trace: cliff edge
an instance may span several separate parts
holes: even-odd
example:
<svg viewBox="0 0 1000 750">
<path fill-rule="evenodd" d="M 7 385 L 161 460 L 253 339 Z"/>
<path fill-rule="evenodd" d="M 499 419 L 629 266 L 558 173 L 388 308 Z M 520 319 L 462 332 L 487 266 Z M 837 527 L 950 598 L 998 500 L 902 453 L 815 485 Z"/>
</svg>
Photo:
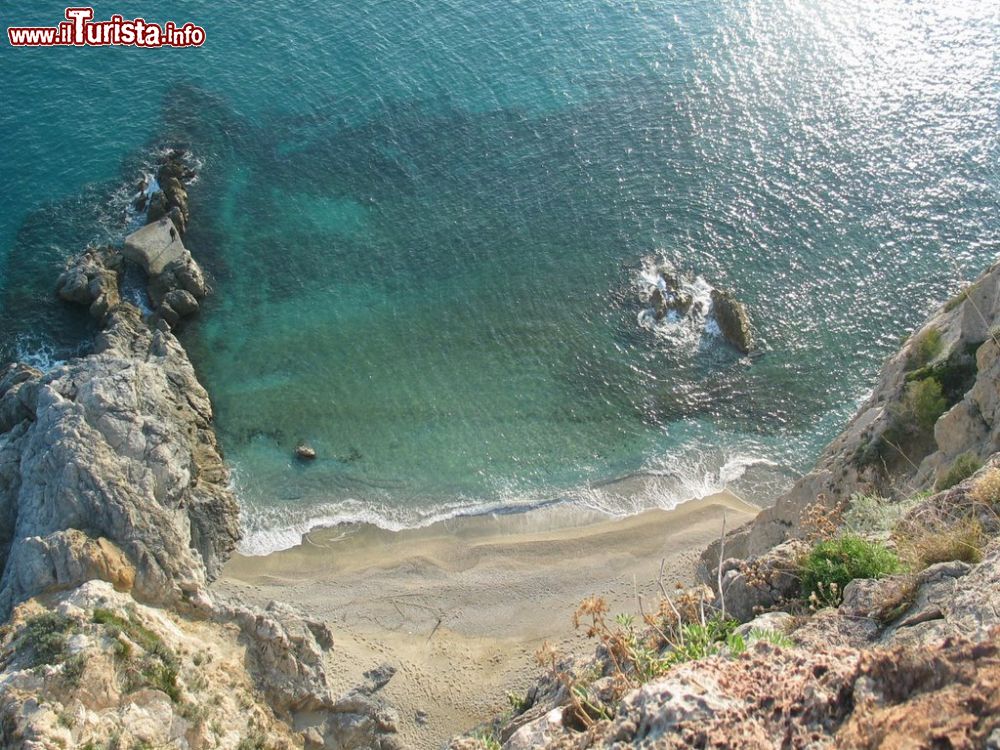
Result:
<svg viewBox="0 0 1000 750">
<path fill-rule="evenodd" d="M 20 363 L 0 371 L 0 611 L 7 622 L 0 631 L 0 742 L 7 748 L 99 747 L 270 748 L 396 748 L 394 713 L 376 695 L 379 685 L 362 685 L 340 697 L 332 693 L 323 657 L 334 645 L 330 629 L 276 602 L 259 609 L 214 600 L 207 590 L 240 539 L 238 508 L 214 433 L 211 402 L 172 329 L 198 310 L 209 290 L 203 272 L 182 240 L 190 218 L 184 178 L 191 174 L 184 150 L 169 150 L 157 168 L 161 192 L 137 198 L 155 208 L 146 226 L 127 236 L 123 247 L 89 248 L 71 261 L 55 285 L 62 300 L 83 306 L 102 325 L 90 352 L 44 373 Z M 144 280 L 139 289 L 124 287 L 136 273 Z"/>
</svg>

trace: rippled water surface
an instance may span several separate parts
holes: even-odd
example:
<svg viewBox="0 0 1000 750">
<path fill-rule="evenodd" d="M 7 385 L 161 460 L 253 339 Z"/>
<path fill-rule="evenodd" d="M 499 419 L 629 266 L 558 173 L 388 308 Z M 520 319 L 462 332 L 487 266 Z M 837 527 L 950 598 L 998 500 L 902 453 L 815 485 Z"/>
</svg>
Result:
<svg viewBox="0 0 1000 750">
<path fill-rule="evenodd" d="M 315 520 L 364 519 L 405 526 L 469 507 L 514 505 L 565 497 L 613 511 L 668 504 L 726 483 L 762 500 L 810 463 L 863 397 L 881 361 L 928 311 L 998 254 L 998 12 L 989 3 L 728 1 L 707 3 L 472 0 L 245 3 L 172 2 L 169 18 L 205 26 L 208 42 L 202 50 L 1 49 L 1 218 L 4 354 L 54 359 L 70 355 L 89 334 L 77 316 L 49 300 L 55 267 L 89 240 L 121 239 L 123 188 L 156 143 L 187 142 L 204 164 L 191 193 L 195 220 L 187 241 L 214 278 L 215 296 L 182 337 L 217 407 L 219 433 L 247 514 L 249 550 L 284 544 Z M 730 289 L 748 304 L 761 341 L 760 355 L 747 361 L 700 329 L 643 325 L 644 267 L 666 261 L 707 284 Z M 627 501 L 599 485 L 640 470 L 662 475 L 661 491 Z M 57 21 L 62 6 L 42 1 L 4 21 L 21 24 Z M 320 459 L 306 466 L 290 458 L 300 440 L 315 446 Z M 99 19 L 125 8 L 98 2 Z"/>
</svg>

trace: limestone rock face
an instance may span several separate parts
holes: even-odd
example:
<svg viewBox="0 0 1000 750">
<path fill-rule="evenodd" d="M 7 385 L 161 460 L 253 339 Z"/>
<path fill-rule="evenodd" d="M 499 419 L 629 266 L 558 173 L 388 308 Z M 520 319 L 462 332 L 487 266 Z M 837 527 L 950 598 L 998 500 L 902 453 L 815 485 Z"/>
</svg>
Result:
<svg viewBox="0 0 1000 750">
<path fill-rule="evenodd" d="M 246 646 L 235 642 L 226 628 L 215 623 L 193 620 L 136 603 L 129 595 L 115 590 L 109 583 L 95 580 L 45 601 L 33 600 L 17 607 L 0 641 L 0 744 L 12 750 L 41 750 L 58 747 L 182 747 L 194 750 L 247 747 L 240 742 L 266 741 L 266 746 L 286 750 L 302 746 L 298 734 L 257 699 L 257 683 L 246 667 Z M 43 632 L 45 648 L 37 647 Z"/>
<path fill-rule="evenodd" d="M 235 624 L 239 629 L 239 640 L 246 648 L 246 663 L 258 690 L 277 717 L 300 732 L 307 747 L 333 750 L 369 748 L 376 750 L 394 750 L 399 746 L 396 736 L 398 717 L 376 694 L 393 675 L 389 669 L 385 678 L 354 689 L 339 697 L 331 692 L 322 654 L 335 646 L 333 634 L 327 625 L 308 618 L 286 605 L 273 601 L 262 611 L 238 605 L 205 601 L 201 610 L 214 621 Z"/>
<path fill-rule="evenodd" d="M 0 610 L 8 612 L 14 604 L 51 588 L 76 586 L 96 574 L 133 589 L 138 599 L 167 604 L 201 588 L 217 574 L 239 538 L 238 511 L 212 428 L 212 408 L 182 347 L 170 333 L 150 330 L 134 307 L 122 304 L 112 312 L 106 329 L 98 337 L 94 352 L 43 375 L 19 366 L 9 367 L 0 379 L 0 415 L 4 415 L 0 440 L 0 555 Z M 83 530 L 93 543 L 80 541 Z"/>
<path fill-rule="evenodd" d="M 936 450 L 922 461 L 915 480 L 922 485 L 931 485 L 946 472 L 956 457 L 966 452 L 971 452 L 982 459 L 1000 449 L 1000 342 L 990 337 L 976 350 L 977 376 L 974 384 L 964 397 L 939 419 L 935 425 L 934 434 Z"/>
<path fill-rule="evenodd" d="M 994 543 L 981 564 L 972 567 L 957 561 L 938 564 L 922 572 L 908 606 L 879 638 L 880 642 L 889 645 L 911 645 L 922 646 L 945 638 L 958 636 L 980 640 L 989 638 L 991 632 L 1000 627 L 1000 539 Z"/>
</svg>

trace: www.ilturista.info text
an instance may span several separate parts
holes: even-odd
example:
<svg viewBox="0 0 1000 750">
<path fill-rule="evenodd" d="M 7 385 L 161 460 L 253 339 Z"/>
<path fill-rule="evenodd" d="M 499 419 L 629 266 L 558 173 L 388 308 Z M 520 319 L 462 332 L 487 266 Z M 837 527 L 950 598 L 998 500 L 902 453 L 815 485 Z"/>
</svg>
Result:
<svg viewBox="0 0 1000 750">
<path fill-rule="evenodd" d="M 65 20 L 53 27 L 8 27 L 7 32 L 11 46 L 98 46 L 181 47 L 202 46 L 207 36 L 204 29 L 190 22 L 181 25 L 168 21 L 162 24 L 150 23 L 141 18 L 127 19 L 120 15 L 112 15 L 108 21 L 94 22 L 94 10 L 88 7 L 72 7 L 65 10 Z"/>
</svg>

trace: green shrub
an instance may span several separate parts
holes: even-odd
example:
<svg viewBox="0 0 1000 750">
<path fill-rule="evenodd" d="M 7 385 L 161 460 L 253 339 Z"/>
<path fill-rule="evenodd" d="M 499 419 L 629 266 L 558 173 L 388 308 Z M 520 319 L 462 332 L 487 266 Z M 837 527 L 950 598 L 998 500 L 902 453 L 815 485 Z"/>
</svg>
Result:
<svg viewBox="0 0 1000 750">
<path fill-rule="evenodd" d="M 31 648 L 33 656 L 33 668 L 45 664 L 54 664 L 62 661 L 68 656 L 67 645 L 68 637 L 78 629 L 76 621 L 62 614 L 54 612 L 45 612 L 28 619 L 20 635 L 20 644 Z"/>
<path fill-rule="evenodd" d="M 936 482 L 935 486 L 936 490 L 941 491 L 948 490 L 971 476 L 982 467 L 982 463 L 976 455 L 970 452 L 966 452 L 958 456 L 954 461 L 946 473 Z"/>
<path fill-rule="evenodd" d="M 922 367 L 927 364 L 940 354 L 943 348 L 943 344 L 941 332 L 934 328 L 930 328 L 918 337 L 915 342 L 912 350 L 909 363 L 911 368 L 917 368 Z"/>
<path fill-rule="evenodd" d="M 941 385 L 933 376 L 923 380 L 908 383 L 900 406 L 897 412 L 900 426 L 912 432 L 927 432 L 931 430 L 938 419 L 948 408 L 947 401 L 943 394 Z"/>
<path fill-rule="evenodd" d="M 923 366 L 907 374 L 905 381 L 909 382 L 934 378 L 941 386 L 942 392 L 949 406 L 956 404 L 974 384 L 978 369 L 976 354 L 982 342 L 971 342 L 957 348 L 944 360 Z"/>
<path fill-rule="evenodd" d="M 843 598 L 843 591 L 847 584 L 856 579 L 880 578 L 898 571 L 900 566 L 897 556 L 882 544 L 853 536 L 845 536 L 834 539 L 819 541 L 802 562 L 802 595 L 815 604 L 838 606 Z"/>
<path fill-rule="evenodd" d="M 135 619 L 130 612 L 128 619 L 109 610 L 102 608 L 95 608 L 92 617 L 94 623 L 104 625 L 112 636 L 123 634 L 146 651 L 153 653 L 168 651 L 160 637 L 154 632 Z"/>
<path fill-rule="evenodd" d="M 62 674 L 63 678 L 72 686 L 78 686 L 84 674 L 86 664 L 86 660 L 83 654 L 77 654 L 66 659 L 64 663 Z"/>
<path fill-rule="evenodd" d="M 92 622 L 105 626 L 110 636 L 116 639 L 113 652 L 125 671 L 125 691 L 130 692 L 149 687 L 164 692 L 177 704 L 181 699 L 181 690 L 178 682 L 179 672 L 179 660 L 158 635 L 138 621 L 131 612 L 125 617 L 105 608 L 95 608 L 92 615 Z M 146 653 L 142 658 L 136 659 L 128 642 L 121 640 L 121 635 L 137 645 Z"/>
<path fill-rule="evenodd" d="M 141 672 L 147 686 L 161 691 L 167 694 L 174 703 L 180 702 L 181 696 L 178 681 L 178 671 L 176 665 L 171 663 L 165 663 L 158 659 L 148 659 L 144 662 Z"/>
</svg>

